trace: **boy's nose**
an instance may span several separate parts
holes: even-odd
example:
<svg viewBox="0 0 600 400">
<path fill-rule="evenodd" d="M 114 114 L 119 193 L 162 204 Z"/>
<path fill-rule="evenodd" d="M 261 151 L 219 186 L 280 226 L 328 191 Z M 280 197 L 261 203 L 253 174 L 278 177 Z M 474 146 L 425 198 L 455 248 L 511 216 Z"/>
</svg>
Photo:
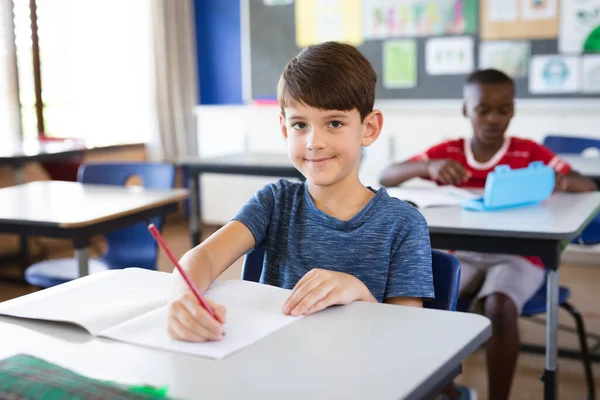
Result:
<svg viewBox="0 0 600 400">
<path fill-rule="evenodd" d="M 310 133 L 305 137 L 307 137 L 306 144 L 307 149 L 312 150 L 317 150 L 325 148 L 324 134 L 323 134 L 317 129 L 312 129 Z"/>
</svg>

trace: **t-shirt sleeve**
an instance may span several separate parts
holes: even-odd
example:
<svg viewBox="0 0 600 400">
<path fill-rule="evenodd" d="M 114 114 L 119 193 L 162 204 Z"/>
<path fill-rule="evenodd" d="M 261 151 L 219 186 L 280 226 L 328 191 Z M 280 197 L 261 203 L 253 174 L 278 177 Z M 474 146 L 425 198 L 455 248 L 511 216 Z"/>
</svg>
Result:
<svg viewBox="0 0 600 400">
<path fill-rule="evenodd" d="M 448 144 L 447 142 L 443 142 L 432 147 L 428 149 L 422 153 L 416 155 L 410 158 L 409 161 L 423 161 L 437 159 L 442 159 L 447 157 L 447 150 Z"/>
<path fill-rule="evenodd" d="M 388 276 L 388 281 L 383 299 L 394 297 L 414 297 L 430 299 L 434 298 L 434 287 L 433 283 L 431 249 L 428 228 L 424 218 L 416 209 L 407 216 L 405 223 L 406 228 L 402 239 L 392 255 Z"/>
<path fill-rule="evenodd" d="M 261 244 L 265 241 L 269 225 L 275 205 L 276 188 L 276 184 L 269 184 L 261 189 L 249 200 L 246 203 L 234 217 L 233 219 L 242 223 L 250 230 L 255 240 L 255 247 Z"/>
<path fill-rule="evenodd" d="M 567 162 L 563 160 L 549 149 L 542 145 L 531 141 L 531 161 L 541 161 L 552 168 L 558 173 L 565 175 L 569 174 L 572 170 L 571 166 Z"/>
</svg>

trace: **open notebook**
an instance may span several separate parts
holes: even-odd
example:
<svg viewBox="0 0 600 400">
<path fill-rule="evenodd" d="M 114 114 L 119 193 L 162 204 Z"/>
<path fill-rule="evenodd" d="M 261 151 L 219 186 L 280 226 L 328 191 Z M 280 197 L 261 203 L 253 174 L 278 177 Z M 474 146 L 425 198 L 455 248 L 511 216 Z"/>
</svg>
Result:
<svg viewBox="0 0 600 400">
<path fill-rule="evenodd" d="M 392 197 L 398 198 L 404 201 L 411 203 L 419 208 L 450 206 L 460 206 L 466 200 L 471 200 L 479 198 L 481 196 L 467 190 L 448 185 L 449 186 L 429 187 L 409 187 L 387 188 L 388 194 Z"/>
<path fill-rule="evenodd" d="M 0 314 L 23 318 L 65 322 L 80 326 L 93 335 L 138 345 L 212 358 L 220 359 L 268 335 L 300 318 L 283 315 L 281 308 L 291 291 L 285 289 L 246 281 L 216 281 L 205 293 L 207 297 L 225 306 L 227 310 L 227 320 L 224 339 L 218 342 L 194 343 L 178 341 L 168 336 L 166 323 L 167 313 L 166 303 L 172 274 L 136 268 L 128 268 L 97 273 L 65 284 L 0 303 Z"/>
</svg>

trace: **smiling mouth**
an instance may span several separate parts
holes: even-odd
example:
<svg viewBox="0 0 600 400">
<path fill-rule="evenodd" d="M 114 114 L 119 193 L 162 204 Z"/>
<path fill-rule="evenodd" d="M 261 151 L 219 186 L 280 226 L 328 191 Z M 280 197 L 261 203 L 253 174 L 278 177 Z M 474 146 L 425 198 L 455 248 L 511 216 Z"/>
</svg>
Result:
<svg viewBox="0 0 600 400">
<path fill-rule="evenodd" d="M 309 164 L 309 165 L 318 166 L 323 166 L 335 157 L 330 157 L 324 158 L 326 157 L 320 157 L 322 158 L 318 158 L 306 159 L 305 157 L 305 162 Z"/>
</svg>

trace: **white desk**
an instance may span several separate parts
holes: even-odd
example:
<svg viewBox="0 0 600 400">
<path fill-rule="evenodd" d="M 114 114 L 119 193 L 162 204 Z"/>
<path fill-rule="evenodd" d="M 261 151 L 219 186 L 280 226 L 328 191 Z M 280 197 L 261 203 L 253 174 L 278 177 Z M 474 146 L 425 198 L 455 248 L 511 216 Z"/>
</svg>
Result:
<svg viewBox="0 0 600 400">
<path fill-rule="evenodd" d="M 547 299 L 546 356 L 544 380 L 545 384 L 545 399 L 556 399 L 558 283 L 558 269 L 564 241 L 569 241 L 578 235 L 597 213 L 600 207 L 600 191 L 591 193 L 573 194 L 560 193 L 554 195 L 539 206 L 518 208 L 484 213 L 463 210 L 459 207 L 426 208 L 420 210 L 425 217 L 429 226 L 432 247 L 436 248 L 540 256 L 548 269 L 547 280 L 548 294 Z"/>
<path fill-rule="evenodd" d="M 220 361 L 134 346 L 106 339 L 98 339 L 73 326 L 5 317 L 0 317 L 0 359 L 19 353 L 28 353 L 91 377 L 157 385 L 169 385 L 169 396 L 184 399 L 347 399 L 411 399 L 430 398 L 432 391 L 447 383 L 462 361 L 489 338 L 491 331 L 489 320 L 478 315 L 371 303 L 358 302 L 342 307 L 335 307 L 302 319 Z"/>
<path fill-rule="evenodd" d="M 600 183 L 600 157 L 585 157 L 578 155 L 561 154 L 560 157 L 571 165 L 574 170 L 578 172 L 582 175 L 587 177 L 593 180 L 597 183 Z"/>
<path fill-rule="evenodd" d="M 88 274 L 88 247 L 91 236 L 104 233 L 139 222 L 148 220 L 175 210 L 179 201 L 186 198 L 188 192 L 182 189 L 166 190 L 154 190 L 137 187 L 125 187 L 106 185 L 90 185 L 72 182 L 52 181 L 39 181 L 0 189 L 0 233 L 20 234 L 26 236 L 45 236 L 69 238 L 73 240 L 81 277 Z"/>
</svg>

